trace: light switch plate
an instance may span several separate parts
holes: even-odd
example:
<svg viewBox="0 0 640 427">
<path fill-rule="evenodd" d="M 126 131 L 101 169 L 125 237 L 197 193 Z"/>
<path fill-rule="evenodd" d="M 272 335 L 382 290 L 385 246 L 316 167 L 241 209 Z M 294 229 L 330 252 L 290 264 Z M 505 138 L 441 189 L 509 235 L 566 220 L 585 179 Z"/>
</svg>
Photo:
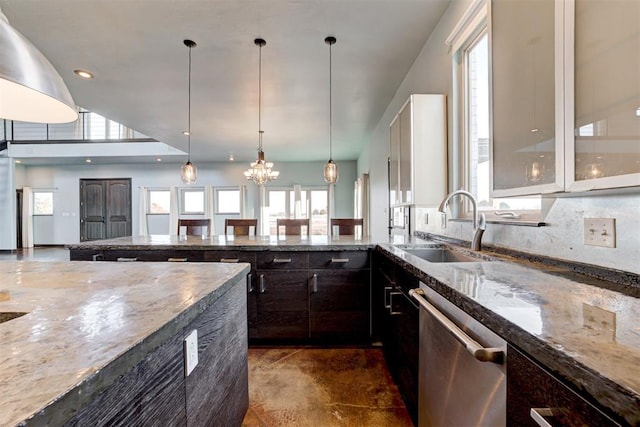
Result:
<svg viewBox="0 0 640 427">
<path fill-rule="evenodd" d="M 184 355 L 185 377 L 191 374 L 192 371 L 194 370 L 198 363 L 198 344 L 197 331 L 195 328 L 184 340 L 183 344 L 184 350 Z"/>
<path fill-rule="evenodd" d="M 598 246 L 612 248 L 616 248 L 615 223 L 615 218 L 584 218 L 584 245 Z"/>
</svg>

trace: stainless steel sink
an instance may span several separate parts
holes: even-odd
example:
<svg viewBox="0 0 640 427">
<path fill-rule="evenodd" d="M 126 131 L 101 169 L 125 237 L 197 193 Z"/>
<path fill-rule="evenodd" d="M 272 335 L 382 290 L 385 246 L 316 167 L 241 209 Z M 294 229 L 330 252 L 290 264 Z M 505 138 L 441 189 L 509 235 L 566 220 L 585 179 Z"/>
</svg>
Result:
<svg viewBox="0 0 640 427">
<path fill-rule="evenodd" d="M 25 312 L 0 312 L 0 323 L 3 323 L 22 316 L 28 314 Z"/>
<path fill-rule="evenodd" d="M 419 248 L 413 249 L 405 248 L 404 251 L 412 255 L 427 261 L 435 263 L 468 262 L 482 262 L 486 260 L 480 258 L 466 255 L 457 251 L 445 248 Z"/>
</svg>

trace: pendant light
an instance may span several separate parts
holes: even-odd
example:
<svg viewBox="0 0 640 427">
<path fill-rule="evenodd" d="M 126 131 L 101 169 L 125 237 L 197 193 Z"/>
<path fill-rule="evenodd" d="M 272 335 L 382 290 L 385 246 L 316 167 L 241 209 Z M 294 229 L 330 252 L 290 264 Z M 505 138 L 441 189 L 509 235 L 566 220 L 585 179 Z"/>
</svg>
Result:
<svg viewBox="0 0 640 427">
<path fill-rule="evenodd" d="M 5 15 L 0 11 L 0 118 L 11 120 L 40 123 L 66 123 L 75 121 L 78 117 L 77 109 L 69 91 L 60 75 L 42 53 L 21 34 L 10 25 Z"/>
<path fill-rule="evenodd" d="M 332 159 L 332 76 L 331 72 L 332 68 L 332 57 L 331 53 L 332 45 L 336 43 L 336 37 L 329 36 L 324 39 L 325 43 L 329 45 L 329 109 L 330 139 L 330 158 L 324 167 L 324 181 L 330 184 L 336 183 L 338 179 L 338 168 L 336 163 Z"/>
<path fill-rule="evenodd" d="M 188 75 L 188 127 L 185 133 L 187 135 L 188 143 L 188 161 L 181 167 L 181 179 L 186 184 L 191 184 L 197 181 L 197 167 L 190 162 L 190 147 L 191 129 L 190 125 L 191 119 L 191 52 L 192 48 L 197 46 L 194 41 L 186 39 L 182 42 L 189 48 Z"/>
<path fill-rule="evenodd" d="M 266 43 L 265 39 L 258 38 L 253 41 L 259 48 L 259 127 L 259 135 L 258 158 L 256 162 L 252 162 L 250 168 L 244 172 L 245 177 L 258 185 L 262 185 L 268 182 L 276 179 L 279 175 L 279 171 L 272 170 L 273 166 L 273 162 L 265 162 L 264 157 L 264 153 L 262 148 L 263 142 L 263 132 L 261 125 L 261 95 L 262 91 L 261 78 L 261 54 L 262 48 Z"/>
</svg>

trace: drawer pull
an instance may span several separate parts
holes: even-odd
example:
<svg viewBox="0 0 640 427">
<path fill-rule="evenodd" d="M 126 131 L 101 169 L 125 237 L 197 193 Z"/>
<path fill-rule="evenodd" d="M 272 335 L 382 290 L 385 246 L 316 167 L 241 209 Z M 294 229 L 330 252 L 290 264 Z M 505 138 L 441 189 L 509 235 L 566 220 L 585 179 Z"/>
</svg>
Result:
<svg viewBox="0 0 640 427">
<path fill-rule="evenodd" d="M 425 297 L 424 291 L 419 288 L 409 290 L 409 296 L 413 297 L 419 304 L 445 328 L 452 334 L 455 339 L 459 341 L 472 356 L 478 360 L 484 362 L 492 362 L 501 365 L 504 361 L 504 351 L 499 348 L 485 348 L 469 336 L 444 314 L 429 302 Z"/>
<path fill-rule="evenodd" d="M 249 273 L 247 275 L 247 289 L 248 293 L 253 293 L 254 290 L 252 280 L 252 275 L 253 274 Z"/>
<path fill-rule="evenodd" d="M 388 307 L 390 316 L 391 315 L 401 315 L 404 313 L 400 311 L 394 311 L 393 308 L 393 296 L 402 295 L 402 292 L 396 291 L 392 291 L 390 292 L 389 293 L 389 307 Z"/>
<path fill-rule="evenodd" d="M 331 263 L 338 263 L 342 264 L 347 263 L 351 260 L 348 258 L 332 258 L 331 261 Z"/>
<path fill-rule="evenodd" d="M 551 418 L 556 417 L 562 415 L 566 415 L 566 410 L 559 408 L 531 408 L 530 413 L 531 418 L 541 427 L 552 427 L 552 424 L 545 418 Z"/>
<path fill-rule="evenodd" d="M 311 292 L 313 293 L 317 293 L 318 291 L 317 279 L 317 275 L 318 274 L 314 273 L 311 279 Z"/>
<path fill-rule="evenodd" d="M 266 289 L 264 274 L 261 274 L 259 277 L 259 292 L 261 293 L 265 293 Z"/>
<path fill-rule="evenodd" d="M 168 261 L 171 262 L 187 262 L 187 258 L 168 258 Z"/>
<path fill-rule="evenodd" d="M 124 257 L 120 257 L 116 259 L 118 260 L 116 261 L 121 262 L 136 262 L 137 260 L 138 259 L 134 257 L 132 258 Z"/>
<path fill-rule="evenodd" d="M 281 264 L 286 263 L 291 263 L 292 261 L 292 259 L 290 258 L 274 258 L 273 261 L 273 263 Z"/>
<path fill-rule="evenodd" d="M 220 261 L 222 263 L 237 263 L 239 262 L 239 258 L 221 258 Z"/>
<path fill-rule="evenodd" d="M 390 303 L 388 302 L 389 298 L 389 292 L 394 288 L 390 287 L 384 287 L 384 307 L 388 309 L 392 308 L 391 307 Z"/>
</svg>

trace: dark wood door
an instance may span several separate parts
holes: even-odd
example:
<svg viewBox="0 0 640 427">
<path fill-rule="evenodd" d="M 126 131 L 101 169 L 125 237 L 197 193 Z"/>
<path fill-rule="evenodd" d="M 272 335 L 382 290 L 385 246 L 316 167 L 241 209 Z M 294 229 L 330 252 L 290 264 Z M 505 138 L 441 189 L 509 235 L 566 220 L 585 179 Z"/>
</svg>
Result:
<svg viewBox="0 0 640 427">
<path fill-rule="evenodd" d="M 131 179 L 80 179 L 80 240 L 84 241 L 104 239 L 126 236 L 130 236 L 132 227 L 131 222 Z"/>
<path fill-rule="evenodd" d="M 336 342 L 365 342 L 369 341 L 370 310 L 369 285 L 370 273 L 369 269 L 347 269 L 343 270 L 327 269 L 311 270 L 310 303 L 310 335 L 313 340 Z"/>
<path fill-rule="evenodd" d="M 309 339 L 309 333 L 308 270 L 301 270 L 259 270 L 256 272 L 258 281 L 258 303 L 257 307 L 258 321 L 258 338 L 263 339 Z"/>
</svg>

